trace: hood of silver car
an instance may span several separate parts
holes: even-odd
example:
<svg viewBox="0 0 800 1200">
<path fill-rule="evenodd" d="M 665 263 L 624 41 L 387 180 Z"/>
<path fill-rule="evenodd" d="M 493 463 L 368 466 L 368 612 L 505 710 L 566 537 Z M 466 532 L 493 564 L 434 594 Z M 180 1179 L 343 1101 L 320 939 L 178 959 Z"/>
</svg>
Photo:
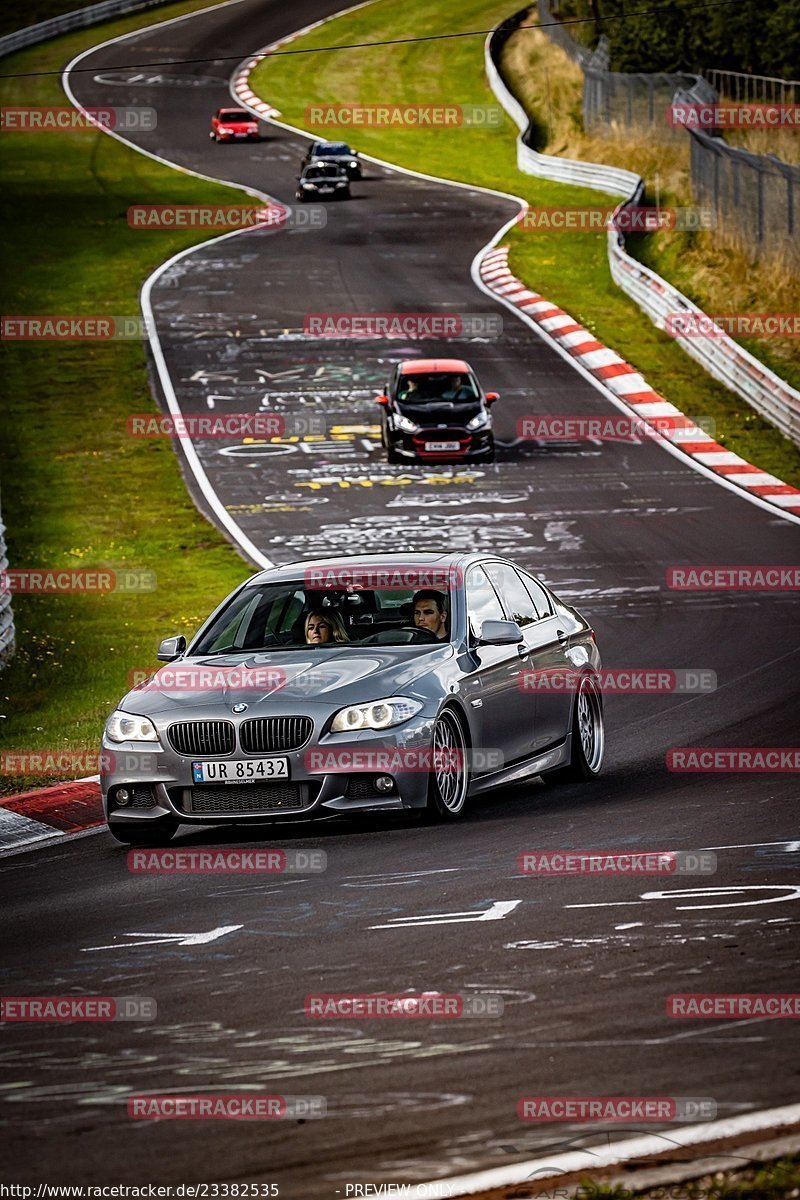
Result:
<svg viewBox="0 0 800 1200">
<path fill-rule="evenodd" d="M 247 704 L 247 716 L 266 715 L 279 704 L 295 703 L 301 712 L 304 704 L 366 703 L 409 689 L 417 679 L 454 656 L 453 648 L 447 642 L 444 646 L 318 648 L 186 658 L 160 668 L 151 678 L 127 693 L 118 706 L 131 714 L 150 715 L 194 707 L 219 705 L 221 717 L 233 711 L 234 705 Z"/>
</svg>

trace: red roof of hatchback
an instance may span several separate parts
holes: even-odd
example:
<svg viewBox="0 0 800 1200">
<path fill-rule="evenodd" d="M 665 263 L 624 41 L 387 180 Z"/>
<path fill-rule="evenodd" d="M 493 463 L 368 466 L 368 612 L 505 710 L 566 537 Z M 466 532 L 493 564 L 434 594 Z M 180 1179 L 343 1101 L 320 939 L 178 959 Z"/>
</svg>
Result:
<svg viewBox="0 0 800 1200">
<path fill-rule="evenodd" d="M 401 375 L 425 372 L 430 373 L 468 373 L 470 369 L 468 365 L 464 360 L 446 359 L 433 359 L 429 360 L 421 359 L 407 361 L 401 364 L 400 369 Z"/>
</svg>

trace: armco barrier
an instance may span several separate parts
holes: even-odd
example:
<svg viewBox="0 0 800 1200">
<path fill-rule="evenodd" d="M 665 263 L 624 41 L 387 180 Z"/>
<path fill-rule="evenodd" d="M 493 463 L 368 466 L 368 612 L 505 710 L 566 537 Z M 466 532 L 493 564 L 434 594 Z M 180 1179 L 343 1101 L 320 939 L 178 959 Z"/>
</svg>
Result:
<svg viewBox="0 0 800 1200">
<path fill-rule="evenodd" d="M 5 528 L 2 521 L 2 515 L 0 512 L 0 670 L 14 652 L 15 633 L 11 600 L 11 594 L 3 582 L 8 565 L 8 561 L 4 536 Z"/>
<path fill-rule="evenodd" d="M 114 17 L 157 6 L 168 2 L 168 0 L 101 0 L 101 2 L 78 10 L 73 11 L 15 31 L 0 38 L 0 57 L 2 57 L 61 34 L 93 25 Z"/>
<path fill-rule="evenodd" d="M 485 68 L 489 83 L 497 99 L 520 129 L 517 145 L 517 163 L 522 172 L 550 180 L 589 188 L 624 197 L 621 206 L 640 204 L 644 193 L 644 180 L 633 172 L 596 163 L 584 162 L 537 153 L 527 145 L 530 123 L 523 107 L 506 85 L 497 66 L 503 46 L 526 14 L 518 13 L 501 24 L 487 39 L 485 45 Z M 744 398 L 756 411 L 796 443 L 800 445 L 800 393 L 770 370 L 721 330 L 716 337 L 675 337 L 679 345 L 715 378 Z M 625 249 L 625 235 L 620 231 L 609 229 L 607 239 L 610 270 L 615 283 L 633 299 L 659 329 L 664 329 L 667 313 L 683 312 L 705 315 L 688 298 L 654 272 L 630 256 Z"/>
</svg>

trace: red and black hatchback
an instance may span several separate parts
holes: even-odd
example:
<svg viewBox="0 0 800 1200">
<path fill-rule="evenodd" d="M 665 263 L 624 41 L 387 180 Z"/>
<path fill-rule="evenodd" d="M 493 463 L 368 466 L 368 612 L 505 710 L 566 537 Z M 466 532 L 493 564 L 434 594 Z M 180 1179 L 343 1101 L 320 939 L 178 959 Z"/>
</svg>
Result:
<svg viewBox="0 0 800 1200">
<path fill-rule="evenodd" d="M 438 461 L 457 460 L 493 462 L 495 453 L 490 406 L 499 398 L 497 393 L 483 391 L 472 369 L 463 359 L 422 359 L 400 362 L 384 395 L 376 398 L 382 409 L 381 438 L 389 463 L 397 463 L 410 460 Z"/>
</svg>

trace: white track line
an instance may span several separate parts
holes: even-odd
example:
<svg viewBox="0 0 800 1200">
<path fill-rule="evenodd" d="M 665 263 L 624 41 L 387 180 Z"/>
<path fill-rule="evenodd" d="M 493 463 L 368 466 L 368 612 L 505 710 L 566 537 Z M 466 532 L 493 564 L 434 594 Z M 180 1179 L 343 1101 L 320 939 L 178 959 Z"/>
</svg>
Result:
<svg viewBox="0 0 800 1200">
<path fill-rule="evenodd" d="M 151 290 L 164 272 L 181 259 L 215 244 L 251 230 L 237 229 L 192 246 L 178 253 L 157 268 L 142 284 L 140 300 L 147 333 L 165 399 L 171 414 L 177 418 L 181 412 L 156 328 L 151 301 Z M 181 439 L 181 446 L 188 465 L 206 502 L 244 556 L 261 568 L 267 568 L 275 565 L 251 540 L 234 520 L 216 494 L 200 461 L 191 439 Z M 107 47 L 199 15 L 243 2 L 243 0 L 225 0 L 225 2 L 140 28 L 89 47 L 70 61 L 62 72 L 62 86 L 70 102 L 91 121 L 91 117 L 73 93 L 69 75 L 83 59 Z M 141 147 L 95 121 L 103 132 L 139 153 L 172 169 L 218 185 L 230 187 L 272 205 L 284 208 L 280 201 L 255 189 L 194 171 Z"/>
<path fill-rule="evenodd" d="M 674 1149 L 732 1138 L 746 1133 L 789 1126 L 800 1123 L 800 1103 L 774 1109 L 752 1112 L 724 1120 L 666 1130 L 662 1133 L 627 1139 L 610 1145 L 606 1143 L 560 1154 L 451 1178 L 441 1177 L 437 1180 L 418 1185 L 405 1195 L 418 1199 L 443 1194 L 441 1190 L 446 1183 L 450 1197 L 467 1196 L 486 1190 L 527 1182 L 533 1177 L 537 1180 L 606 1167 L 644 1157 L 648 1158 Z"/>
</svg>

